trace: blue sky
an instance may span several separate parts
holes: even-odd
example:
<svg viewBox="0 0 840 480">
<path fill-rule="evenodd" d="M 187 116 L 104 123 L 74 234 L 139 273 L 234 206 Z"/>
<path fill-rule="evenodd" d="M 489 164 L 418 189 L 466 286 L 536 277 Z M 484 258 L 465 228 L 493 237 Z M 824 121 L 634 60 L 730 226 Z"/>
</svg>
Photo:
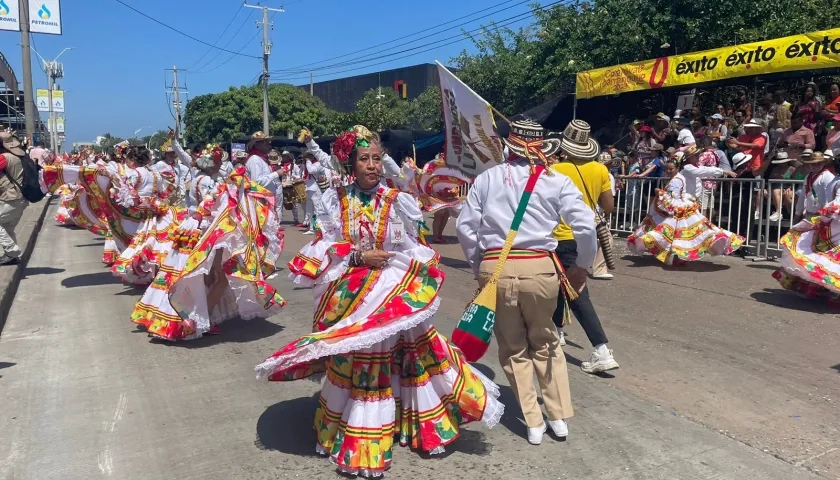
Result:
<svg viewBox="0 0 840 480">
<path fill-rule="evenodd" d="M 57 81 L 66 93 L 67 142 L 88 141 L 103 133 L 126 137 L 142 126 L 141 136 L 173 124 L 165 93 L 165 83 L 172 83 L 169 68 L 189 69 L 180 80 L 188 86 L 190 97 L 252 83 L 261 71 L 261 59 L 236 56 L 215 50 L 165 28 L 112 0 L 63 0 L 62 5 L 63 36 L 33 34 L 33 45 L 44 58 L 52 59 L 66 47 L 74 47 L 62 56 L 66 78 Z M 528 11 L 527 3 L 515 0 L 425 0 L 421 2 L 374 0 L 351 2 L 344 0 L 262 0 L 263 5 L 276 8 L 285 5 L 286 12 L 274 15 L 271 37 L 274 45 L 270 62 L 270 70 L 290 69 L 304 65 L 330 66 L 345 59 L 328 60 L 345 54 L 348 61 L 367 54 L 371 58 L 440 40 L 493 21 L 501 21 Z M 262 16 L 260 10 L 241 8 L 241 0 L 121 0 L 139 10 L 198 39 L 232 51 L 255 56 L 261 56 L 261 36 L 253 22 Z M 370 62 L 389 61 L 381 65 L 357 64 L 316 72 L 315 82 L 440 60 L 444 63 L 472 44 L 466 40 L 413 55 L 401 54 Z M 22 64 L 19 32 L 0 31 L 0 49 L 22 83 Z M 272 74 L 272 80 L 298 84 L 308 83 L 308 73 Z M 34 88 L 46 88 L 47 82 L 36 55 L 32 54 Z M 431 36 L 419 35 L 396 41 L 401 37 L 474 13 L 471 17 L 433 30 Z M 525 26 L 532 20 L 529 15 L 510 26 Z M 383 43 L 387 44 L 358 54 L 347 54 Z M 469 24 L 455 28 L 458 24 L 472 20 Z"/>
</svg>

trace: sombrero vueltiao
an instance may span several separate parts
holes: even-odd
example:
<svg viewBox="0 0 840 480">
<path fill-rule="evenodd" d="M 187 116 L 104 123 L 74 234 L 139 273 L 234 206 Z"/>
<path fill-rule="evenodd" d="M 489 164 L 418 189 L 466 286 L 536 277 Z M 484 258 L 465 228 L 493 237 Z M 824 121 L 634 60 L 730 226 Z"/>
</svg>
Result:
<svg viewBox="0 0 840 480">
<path fill-rule="evenodd" d="M 540 124 L 531 120 L 513 121 L 510 126 L 510 133 L 508 137 L 502 139 L 504 143 L 511 153 L 523 158 L 527 158 L 526 148 L 521 145 L 522 142 L 530 143 L 539 141 L 541 144 L 539 148 L 541 153 L 546 157 L 553 155 L 560 149 L 560 141 L 557 139 L 545 139 L 544 136 L 545 129 Z"/>
<path fill-rule="evenodd" d="M 600 146 L 597 141 L 590 137 L 591 126 L 586 122 L 577 119 L 571 121 L 564 131 L 560 143 L 560 147 L 565 154 L 571 158 L 583 160 L 591 160 L 597 158 L 600 152 Z"/>
</svg>

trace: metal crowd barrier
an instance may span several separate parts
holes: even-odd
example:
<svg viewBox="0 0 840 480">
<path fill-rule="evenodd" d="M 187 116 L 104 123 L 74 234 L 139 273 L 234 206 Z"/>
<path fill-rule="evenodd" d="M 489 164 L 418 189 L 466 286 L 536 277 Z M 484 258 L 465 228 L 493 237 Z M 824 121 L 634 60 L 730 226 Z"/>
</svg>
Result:
<svg viewBox="0 0 840 480">
<path fill-rule="evenodd" d="M 716 226 L 743 236 L 746 240 L 742 250 L 755 261 L 770 260 L 781 255 L 780 240 L 793 224 L 794 209 L 798 198 L 802 193 L 803 180 L 767 179 L 716 178 L 697 181 L 713 183 L 715 188 L 703 189 L 697 199 L 701 206 L 702 213 Z M 664 188 L 669 179 L 644 177 L 616 177 L 615 211 L 607 218 L 612 235 L 620 237 L 629 236 L 644 220 L 659 188 Z M 469 191 L 469 185 L 463 185 L 459 191 L 465 198 Z"/>
<path fill-rule="evenodd" d="M 793 211 L 803 180 L 781 180 L 716 178 L 697 181 L 714 184 L 714 188 L 702 188 L 697 200 L 701 205 L 701 212 L 716 226 L 740 235 L 746 239 L 742 251 L 755 260 L 771 259 L 780 255 L 780 240 L 793 224 Z M 614 212 L 609 219 L 611 231 L 615 236 L 628 236 L 643 221 L 656 197 L 656 190 L 666 185 L 668 178 L 638 178 L 618 177 Z"/>
</svg>

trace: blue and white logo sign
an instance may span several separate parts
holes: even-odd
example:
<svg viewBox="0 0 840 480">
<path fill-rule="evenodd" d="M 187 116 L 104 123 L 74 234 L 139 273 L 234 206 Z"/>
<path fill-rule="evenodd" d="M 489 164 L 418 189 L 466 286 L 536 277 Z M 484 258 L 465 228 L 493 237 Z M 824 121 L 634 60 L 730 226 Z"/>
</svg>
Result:
<svg viewBox="0 0 840 480">
<path fill-rule="evenodd" d="M 0 30 L 16 31 L 20 31 L 20 25 L 19 4 L 18 0 L 0 0 Z"/>
<path fill-rule="evenodd" d="M 29 4 L 30 22 L 30 28 L 32 33 L 40 33 L 62 35 L 62 30 L 60 10 L 60 0 L 30 0 Z M 10 0 L 2 0 L 7 2 Z"/>
</svg>

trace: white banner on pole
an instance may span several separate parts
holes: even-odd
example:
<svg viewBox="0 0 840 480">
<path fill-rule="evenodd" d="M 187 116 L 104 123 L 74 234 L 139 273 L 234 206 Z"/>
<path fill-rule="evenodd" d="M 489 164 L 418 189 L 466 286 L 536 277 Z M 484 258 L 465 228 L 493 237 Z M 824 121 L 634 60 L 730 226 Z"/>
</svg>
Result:
<svg viewBox="0 0 840 480">
<path fill-rule="evenodd" d="M 0 30 L 16 31 L 20 31 L 20 19 L 19 4 L 18 0 L 0 0 Z"/>
<path fill-rule="evenodd" d="M 56 132 L 60 134 L 64 134 L 65 132 L 65 118 L 63 117 L 57 117 L 56 120 Z"/>
<path fill-rule="evenodd" d="M 58 90 L 53 90 L 52 95 L 52 100 L 53 112 L 61 113 L 65 113 L 65 106 L 64 91 Z"/>
<path fill-rule="evenodd" d="M 39 112 L 48 112 L 50 111 L 49 89 L 36 89 L 36 105 Z"/>
<path fill-rule="evenodd" d="M 62 35 L 62 28 L 60 10 L 60 0 L 29 0 L 29 7 L 30 29 L 31 33 L 38 33 Z M 11 0 L 2 0 L 7 2 Z"/>
<path fill-rule="evenodd" d="M 443 104 L 443 108 L 446 130 L 446 144 L 445 157 L 447 165 L 473 177 L 503 162 L 503 151 L 489 104 L 441 64 L 437 61 Z"/>
</svg>

